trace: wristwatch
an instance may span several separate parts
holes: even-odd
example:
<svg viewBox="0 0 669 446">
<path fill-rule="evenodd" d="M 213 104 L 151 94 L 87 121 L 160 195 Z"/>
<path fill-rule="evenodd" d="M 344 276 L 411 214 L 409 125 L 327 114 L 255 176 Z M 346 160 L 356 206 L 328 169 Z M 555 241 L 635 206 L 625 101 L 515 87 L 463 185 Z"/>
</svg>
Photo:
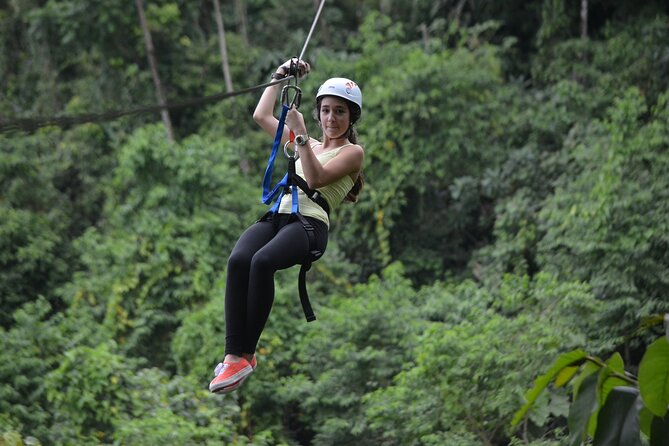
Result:
<svg viewBox="0 0 669 446">
<path fill-rule="evenodd" d="M 306 145 L 309 139 L 309 136 L 307 135 L 296 135 L 295 140 L 296 144 L 300 146 L 302 146 Z"/>
</svg>

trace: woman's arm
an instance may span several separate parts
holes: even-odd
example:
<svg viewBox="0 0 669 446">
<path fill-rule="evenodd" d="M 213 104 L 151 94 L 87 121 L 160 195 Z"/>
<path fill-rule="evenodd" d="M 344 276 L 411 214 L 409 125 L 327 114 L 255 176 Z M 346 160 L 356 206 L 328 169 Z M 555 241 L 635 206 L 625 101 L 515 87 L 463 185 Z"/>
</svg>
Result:
<svg viewBox="0 0 669 446">
<path fill-rule="evenodd" d="M 274 108 L 279 90 L 282 86 L 278 84 L 268 87 L 264 90 L 253 114 L 253 118 L 266 132 L 272 136 L 274 136 L 277 130 L 278 120 L 274 115 Z M 288 137 L 286 129 L 284 129 L 284 140 Z"/>
<path fill-rule="evenodd" d="M 338 155 L 324 165 L 320 163 L 309 147 L 302 148 L 299 153 L 305 178 L 310 188 L 315 189 L 332 183 L 347 175 L 357 175 L 362 169 L 364 158 L 364 152 L 361 146 L 355 145 L 344 147 Z"/>
<path fill-rule="evenodd" d="M 278 94 L 283 84 L 276 84 L 268 87 L 264 90 L 253 114 L 253 118 L 270 136 L 274 137 L 276 133 L 279 120 L 274 115 L 274 110 Z M 280 76 L 285 77 L 289 71 L 292 58 L 277 68 L 276 73 Z M 300 61 L 298 72 L 300 77 L 309 72 L 310 67 L 308 63 L 304 61 Z M 285 126 L 281 143 L 283 144 L 289 139 L 289 130 Z"/>
<path fill-rule="evenodd" d="M 303 146 L 298 146 L 299 153 L 305 179 L 310 188 L 315 189 L 332 183 L 347 175 L 351 175 L 359 173 L 363 165 L 364 157 L 364 152 L 361 146 L 356 145 L 352 145 L 345 148 L 335 157 L 324 165 L 321 165 L 316 156 L 311 149 L 309 143 Z M 286 120 L 287 125 L 291 128 L 296 135 L 306 135 L 308 134 L 302 114 L 293 107 L 288 113 Z"/>
</svg>

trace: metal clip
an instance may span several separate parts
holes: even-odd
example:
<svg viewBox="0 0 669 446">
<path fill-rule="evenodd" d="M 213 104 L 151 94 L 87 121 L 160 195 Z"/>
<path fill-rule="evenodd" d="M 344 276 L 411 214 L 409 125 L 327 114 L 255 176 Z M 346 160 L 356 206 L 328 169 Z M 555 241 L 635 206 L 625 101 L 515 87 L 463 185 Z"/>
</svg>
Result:
<svg viewBox="0 0 669 446">
<path fill-rule="evenodd" d="M 289 153 L 289 151 L 288 146 L 294 142 L 290 141 L 287 141 L 284 145 L 284 153 L 287 158 L 295 160 L 295 161 L 299 159 L 299 153 L 297 149 L 293 150 L 292 154 Z"/>
<path fill-rule="evenodd" d="M 302 93 L 300 88 L 295 85 L 287 85 L 283 87 L 281 95 L 281 104 L 290 107 L 291 109 L 294 105 L 297 110 L 301 103 L 301 99 Z M 292 97 L 290 96 L 290 90 L 294 90 Z"/>
</svg>

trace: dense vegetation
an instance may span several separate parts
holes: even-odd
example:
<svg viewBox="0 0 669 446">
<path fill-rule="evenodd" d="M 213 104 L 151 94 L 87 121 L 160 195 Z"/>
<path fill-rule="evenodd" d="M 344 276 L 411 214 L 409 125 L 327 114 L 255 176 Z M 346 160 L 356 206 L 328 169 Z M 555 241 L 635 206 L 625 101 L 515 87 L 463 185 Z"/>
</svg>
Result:
<svg viewBox="0 0 669 446">
<path fill-rule="evenodd" d="M 277 300 L 259 348 L 259 368 L 237 393 L 211 396 L 206 387 L 224 350 L 223 298 L 226 257 L 240 232 L 262 213 L 261 179 L 271 142 L 250 117 L 260 91 L 212 103 L 171 109 L 175 138 L 169 140 L 159 113 L 138 113 L 111 120 L 66 126 L 39 126 L 0 133 L 0 444 L 239 445 L 579 445 L 573 434 L 569 389 L 555 385 L 539 395 L 521 423 L 510 423 L 525 401 L 525 393 L 556 359 L 577 349 L 605 359 L 618 374 L 636 373 L 647 347 L 663 333 L 645 318 L 669 312 L 669 8 L 663 0 L 364 1 L 329 1 L 306 54 L 314 69 L 301 83 L 307 116 L 313 91 L 329 76 L 355 78 L 365 95 L 360 135 L 366 150 L 366 187 L 358 204 L 345 206 L 336 214 L 327 254 L 312 269 L 309 288 L 319 321 L 305 324 L 296 294 L 296 269 L 277 273 Z M 0 2 L 0 121 L 101 113 L 156 104 L 156 95 L 138 12 L 128 0 L 27 0 Z M 212 95 L 224 91 L 214 5 L 211 1 L 143 0 L 167 102 Z M 232 86 L 239 89 L 267 82 L 272 68 L 301 49 L 318 1 L 221 1 Z M 581 354 L 559 365 L 572 369 L 584 362 Z"/>
</svg>

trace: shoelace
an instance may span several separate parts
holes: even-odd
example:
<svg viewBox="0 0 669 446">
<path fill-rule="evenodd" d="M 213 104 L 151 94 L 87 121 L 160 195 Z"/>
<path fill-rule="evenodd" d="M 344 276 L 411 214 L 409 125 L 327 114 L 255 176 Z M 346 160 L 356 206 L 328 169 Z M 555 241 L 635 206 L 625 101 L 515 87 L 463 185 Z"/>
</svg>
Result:
<svg viewBox="0 0 669 446">
<path fill-rule="evenodd" d="M 214 371 L 215 377 L 216 377 L 221 373 L 223 372 L 225 368 L 227 368 L 229 364 L 221 363 L 219 363 L 216 367 Z"/>
</svg>

